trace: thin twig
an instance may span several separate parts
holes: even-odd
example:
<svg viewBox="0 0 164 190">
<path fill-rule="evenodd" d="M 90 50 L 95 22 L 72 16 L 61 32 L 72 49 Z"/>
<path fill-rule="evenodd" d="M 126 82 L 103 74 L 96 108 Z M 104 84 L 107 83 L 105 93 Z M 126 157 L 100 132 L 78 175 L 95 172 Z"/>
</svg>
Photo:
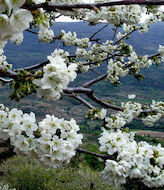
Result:
<svg viewBox="0 0 164 190">
<path fill-rule="evenodd" d="M 137 30 L 135 29 L 134 29 L 128 33 L 124 36 L 115 42 L 114 45 L 118 44 L 119 42 L 126 38 L 135 31 Z"/>
<path fill-rule="evenodd" d="M 93 91 L 89 93 L 86 93 L 87 96 L 92 100 L 102 106 L 108 108 L 118 111 L 121 111 L 122 110 L 121 107 L 115 105 L 105 102 L 99 98 L 94 95 L 93 92 Z"/>
<path fill-rule="evenodd" d="M 99 72 L 92 68 L 88 69 L 93 72 L 94 73 L 96 73 L 99 77 L 101 74 Z"/>
<path fill-rule="evenodd" d="M 106 155 L 100 154 L 86 150 L 81 148 L 77 148 L 76 150 L 77 152 L 86 154 L 98 157 L 104 160 L 110 159 L 111 160 L 115 160 L 116 159 L 115 156 L 111 155 Z"/>
<path fill-rule="evenodd" d="M 117 26 L 114 30 L 114 32 L 112 40 L 114 40 L 115 39 L 118 28 Z"/>
<path fill-rule="evenodd" d="M 85 83 L 86 84 L 81 85 L 86 88 L 87 87 L 91 86 L 91 85 L 96 83 L 106 78 L 108 74 L 103 74 L 105 75 L 101 75 L 101 76 L 90 81 Z"/>
<path fill-rule="evenodd" d="M 101 28 L 92 35 L 89 39 L 92 40 L 95 35 L 96 35 L 108 26 L 110 24 L 107 24 Z"/>
<path fill-rule="evenodd" d="M 160 56 L 160 53 L 156 53 L 156 54 L 149 56 L 148 59 L 154 59 L 152 58 L 156 57 Z"/>
<path fill-rule="evenodd" d="M 26 29 L 25 31 L 38 35 L 38 32 L 33 31 L 29 29 Z"/>
<path fill-rule="evenodd" d="M 90 103 L 80 96 L 76 94 L 73 94 L 72 97 L 76 99 L 82 103 L 89 108 L 92 109 L 94 108 L 94 106 L 90 104 Z"/>
<path fill-rule="evenodd" d="M 51 63 L 47 60 L 41 63 L 37 64 L 36 64 L 32 66 L 22 68 L 16 69 L 13 71 L 17 71 L 24 70 L 29 71 L 38 69 L 44 66 L 46 66 L 44 65 Z"/>
</svg>

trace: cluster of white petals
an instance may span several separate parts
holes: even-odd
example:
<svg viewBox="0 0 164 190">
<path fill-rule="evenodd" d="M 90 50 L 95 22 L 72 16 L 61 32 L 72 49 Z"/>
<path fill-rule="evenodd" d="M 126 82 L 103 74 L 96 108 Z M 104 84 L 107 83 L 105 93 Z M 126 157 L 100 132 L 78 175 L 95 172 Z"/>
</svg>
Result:
<svg viewBox="0 0 164 190">
<path fill-rule="evenodd" d="M 127 133 L 120 130 L 115 131 L 107 130 L 103 129 L 102 135 L 99 139 L 100 147 L 100 151 L 105 152 L 115 157 L 115 160 L 107 160 L 105 169 L 103 171 L 102 176 L 107 183 L 112 184 L 119 186 L 126 183 L 127 179 L 137 179 L 142 182 L 146 186 L 152 188 L 156 188 L 164 186 L 164 169 L 163 171 L 164 163 L 164 149 L 159 143 L 158 146 L 154 146 L 142 141 L 138 143 L 134 140 L 135 133 Z"/>
<path fill-rule="evenodd" d="M 107 111 L 106 109 L 102 108 L 99 112 L 95 114 L 95 118 L 102 119 L 104 119 L 106 115 Z"/>
<path fill-rule="evenodd" d="M 122 41 L 116 50 L 120 51 L 120 53 L 123 49 L 125 45 L 127 49 L 128 48 L 129 53 L 128 51 L 125 55 L 125 51 L 124 54 L 124 56 L 120 56 L 118 60 L 116 58 L 114 59 L 110 59 L 108 62 L 108 67 L 107 65 L 108 73 L 107 79 L 109 79 L 111 83 L 115 83 L 119 82 L 120 77 L 124 77 L 125 76 L 129 73 L 130 69 L 133 69 L 137 71 L 136 73 L 139 73 L 141 67 L 142 68 L 149 68 L 152 64 L 152 60 L 147 57 L 149 56 L 146 55 L 142 57 L 137 55 L 135 51 L 134 51 L 132 46 L 127 44 L 123 42 Z"/>
<path fill-rule="evenodd" d="M 117 25 L 121 25 L 124 23 L 131 24 L 135 24 L 140 22 L 143 12 L 146 12 L 146 8 L 136 5 L 132 5 L 126 6 L 128 5 L 123 5 L 121 6 L 103 7 L 100 9 L 96 11 L 94 10 L 86 11 L 88 10 L 79 10 L 73 13 L 72 12 L 72 16 L 76 16 L 78 18 L 84 18 L 92 24 L 96 24 L 102 21 L 104 21 L 110 24 Z M 94 2 L 102 3 L 102 1 L 102 0 L 97 0 Z M 103 1 L 104 2 L 110 2 L 106 0 L 107 1 Z M 82 16 L 83 14 L 83 17 Z"/>
<path fill-rule="evenodd" d="M 115 61 L 112 59 L 111 58 L 108 62 L 108 68 L 107 66 L 108 70 L 108 74 L 107 79 L 109 79 L 111 83 L 115 83 L 115 82 L 119 81 L 119 77 L 123 77 L 128 74 L 129 70 L 127 69 L 123 69 L 123 65 L 121 61 Z"/>
<path fill-rule="evenodd" d="M 150 106 L 153 112 L 154 112 L 156 113 L 149 114 L 147 117 L 143 118 L 142 119 L 143 123 L 148 126 L 151 127 L 162 117 L 164 116 L 164 102 L 160 101 L 157 101 L 153 100 L 151 105 Z"/>
<path fill-rule="evenodd" d="M 126 43 L 122 41 L 118 44 L 116 44 L 112 41 L 107 41 L 104 43 L 96 44 L 95 42 L 88 51 L 84 48 L 77 48 L 76 52 L 77 58 L 81 59 L 85 59 L 88 63 L 93 63 L 93 66 L 99 66 L 104 60 L 109 59 L 108 63 L 107 68 L 108 73 L 107 78 L 112 83 L 118 83 L 120 79 L 120 77 L 123 77 L 127 75 L 130 71 L 130 69 L 134 69 L 138 74 L 140 70 L 140 68 L 149 68 L 152 64 L 153 63 L 151 59 L 150 60 L 148 56 L 138 56 L 136 52 L 134 51 L 132 46 L 127 44 Z M 79 64 L 79 68 L 81 72 L 85 72 L 89 70 L 90 66 L 89 64 L 87 65 L 82 65 L 80 61 Z M 118 54 L 119 51 L 121 55 L 122 56 L 112 58 L 111 57 L 111 60 L 109 55 Z M 72 41 L 68 42 L 67 45 L 75 45 L 72 38 Z M 121 38 L 125 36 L 125 34 L 122 35 Z M 127 52 L 125 52 L 125 49 L 127 49 Z"/>
<path fill-rule="evenodd" d="M 22 32 L 21 32 L 17 34 L 13 34 L 11 38 L 10 37 L 10 41 L 16 45 L 20 45 L 23 41 L 24 37 Z"/>
<path fill-rule="evenodd" d="M 133 63 L 132 69 L 133 68 L 138 68 L 136 69 L 145 68 L 149 68 L 152 64 L 152 60 L 147 58 L 149 57 L 146 55 L 142 57 L 138 56 L 135 51 L 132 51 L 129 57 L 128 56 L 129 63 L 127 64 Z"/>
<path fill-rule="evenodd" d="M 130 102 L 122 102 L 121 105 L 122 110 L 115 114 L 112 114 L 111 117 L 105 117 L 106 125 L 106 127 L 110 129 L 114 129 L 121 128 L 125 126 L 125 124 L 129 123 L 138 116 L 144 111 L 141 104 L 139 103 L 128 101 Z M 153 100 L 151 105 L 150 106 L 152 113 L 150 111 L 147 116 L 142 118 L 142 122 L 147 126 L 152 127 L 160 118 L 164 116 L 164 102 L 160 101 L 155 101 Z M 128 95 L 131 99 L 136 97 L 135 96 L 133 93 L 132 95 Z"/>
<path fill-rule="evenodd" d="M 106 127 L 109 127 L 107 128 L 112 129 L 124 127 L 125 124 L 128 123 L 129 123 L 135 118 L 142 112 L 142 107 L 140 103 L 132 102 L 130 101 L 125 103 L 123 102 L 121 103 L 122 111 L 120 111 L 116 114 L 112 114 L 111 117 L 106 117 L 105 119 L 106 123 Z"/>
<path fill-rule="evenodd" d="M 0 48 L 3 48 L 5 44 L 6 41 L 11 38 L 13 41 L 13 37 L 15 40 L 17 45 L 17 43 L 19 44 L 22 40 L 22 32 L 29 27 L 29 23 L 32 21 L 33 17 L 30 11 L 21 8 L 21 6 L 27 1 L 23 0 L 12 1 L 5 0 L 0 2 L 0 29 L 1 27 L 0 34 L 0 41 L 2 41 L 0 44 Z"/>
<path fill-rule="evenodd" d="M 94 109 L 90 109 L 87 114 L 86 117 L 92 119 L 93 120 L 94 119 L 98 119 L 102 120 L 105 119 L 106 113 L 107 115 L 107 110 L 103 108 L 100 110 L 101 109 L 92 108 Z"/>
<path fill-rule="evenodd" d="M 62 37 L 61 38 L 61 39 L 65 45 L 70 46 L 77 46 L 81 48 L 86 48 L 90 47 L 91 43 L 89 42 L 89 38 L 80 38 L 82 39 L 77 38 L 77 34 L 75 32 L 73 33 L 69 31 L 67 34 L 63 29 L 61 32 Z"/>
<path fill-rule="evenodd" d="M 161 118 L 161 114 L 160 113 L 156 113 L 158 114 L 150 115 L 146 116 L 148 117 L 142 118 L 142 123 L 143 121 L 144 125 L 151 127 Z"/>
<path fill-rule="evenodd" d="M 77 134 L 79 127 L 76 123 L 74 119 L 67 121 L 63 119 L 59 119 L 54 116 L 46 115 L 46 118 L 37 124 L 36 121 L 35 114 L 31 112 L 30 114 L 24 113 L 22 111 L 15 108 L 9 111 L 9 109 L 4 107 L 4 105 L 1 105 L 0 114 L 0 139 L 5 141 L 10 139 L 10 144 L 14 146 L 14 151 L 19 154 L 24 154 L 31 157 L 35 157 L 46 165 L 48 165 L 51 167 L 57 167 L 64 163 L 68 163 L 72 157 L 76 154 L 75 149 L 82 143 L 81 141 L 83 137 L 81 134 Z"/>
<path fill-rule="evenodd" d="M 152 110 L 158 113 L 160 113 L 164 115 L 164 102 L 160 101 L 157 101 L 153 100 L 151 106 Z"/>
<path fill-rule="evenodd" d="M 82 73 L 84 72 L 88 72 L 90 68 L 90 66 L 88 65 L 82 65 L 84 64 L 80 61 L 76 64 L 78 64 L 78 71 Z"/>
<path fill-rule="evenodd" d="M 0 49 L 0 65 L 1 65 L 8 68 L 12 68 L 12 66 L 13 65 L 9 64 L 8 63 L 6 60 L 6 56 L 2 54 L 4 53 L 3 49 Z"/>
<path fill-rule="evenodd" d="M 53 57 L 57 56 L 61 56 L 62 58 L 63 60 L 64 58 L 65 63 L 68 64 L 70 62 L 68 56 L 69 58 L 70 53 L 69 55 L 69 52 L 65 51 L 62 49 L 55 49 L 53 53 L 51 53 L 52 58 Z"/>
<path fill-rule="evenodd" d="M 159 47 L 158 52 L 159 52 L 161 56 L 161 59 L 164 63 L 164 46 L 159 45 Z"/>
<path fill-rule="evenodd" d="M 48 43 L 53 42 L 54 38 L 54 33 L 52 29 L 48 29 L 50 30 L 47 29 L 45 30 L 40 30 L 38 34 L 39 41 L 46 43 Z"/>
<path fill-rule="evenodd" d="M 113 54 L 117 49 L 117 46 L 113 44 L 113 41 L 108 41 L 108 40 L 104 43 L 98 44 L 94 43 L 88 51 L 86 49 L 82 48 L 77 48 L 76 53 L 77 57 L 79 58 L 83 58 L 88 62 L 96 62 L 98 63 L 93 65 L 95 66 L 99 66 L 103 61 L 103 60 L 107 58 L 109 54 Z M 89 66 L 88 64 L 87 67 Z M 86 67 L 85 65 L 84 67 Z"/>
<path fill-rule="evenodd" d="M 49 56 L 47 57 L 50 63 L 43 67 L 44 73 L 42 78 L 40 79 L 36 79 L 32 82 L 38 87 L 37 90 L 37 95 L 40 97 L 47 98 L 45 99 L 52 100 L 56 100 L 60 99 L 62 93 L 64 88 L 66 88 L 70 82 L 74 80 L 76 78 L 77 74 L 76 75 L 77 64 L 73 64 L 73 63 L 68 66 L 67 65 L 61 55 L 56 55 L 56 53 L 52 53 L 51 56 Z"/>
</svg>

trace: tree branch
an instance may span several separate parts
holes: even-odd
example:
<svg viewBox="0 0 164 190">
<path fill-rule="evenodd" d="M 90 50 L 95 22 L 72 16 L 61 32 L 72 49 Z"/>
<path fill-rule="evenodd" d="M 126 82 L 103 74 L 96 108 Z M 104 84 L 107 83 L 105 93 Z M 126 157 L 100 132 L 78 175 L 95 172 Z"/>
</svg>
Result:
<svg viewBox="0 0 164 190">
<path fill-rule="evenodd" d="M 78 93 L 82 93 L 87 94 L 85 93 L 90 93 L 94 90 L 87 88 L 81 87 L 69 88 L 69 87 L 63 90 L 63 92 L 67 94 Z"/>
<path fill-rule="evenodd" d="M 135 31 L 137 30 L 135 29 L 134 29 L 128 33 L 124 36 L 115 42 L 114 45 L 118 44 L 118 43 L 127 37 Z"/>
<path fill-rule="evenodd" d="M 157 56 L 160 56 L 160 53 L 156 53 L 156 54 L 149 56 L 148 59 L 152 59 Z"/>
<path fill-rule="evenodd" d="M 82 103 L 90 109 L 93 109 L 95 107 L 93 106 L 88 102 L 84 99 L 78 95 L 76 94 L 72 94 L 72 96 L 70 96 L 76 99 Z"/>
<path fill-rule="evenodd" d="M 33 31 L 29 29 L 24 30 L 31 33 L 32 33 L 36 35 L 38 35 L 38 32 Z"/>
<path fill-rule="evenodd" d="M 108 108 L 118 111 L 121 111 L 122 110 L 121 107 L 114 105 L 113 105 L 109 103 L 105 102 L 97 97 L 93 94 L 93 90 L 92 92 L 88 93 L 85 94 L 92 100 L 102 106 Z"/>
<path fill-rule="evenodd" d="M 105 155 L 92 152 L 81 148 L 77 148 L 76 150 L 77 152 L 86 154 L 98 157 L 104 160 L 104 161 L 108 159 L 113 160 L 115 160 L 115 156 L 111 155 Z"/>
<path fill-rule="evenodd" d="M 1 65 L 0 66 L 0 76 L 3 77 L 9 77 L 14 79 L 15 77 L 16 79 L 17 73 L 9 69 L 5 69 L 7 68 Z"/>
<path fill-rule="evenodd" d="M 115 1 L 111 2 L 97 3 L 93 3 L 87 4 L 89 3 L 81 4 L 64 4 L 52 5 L 48 4 L 48 2 L 40 4 L 33 4 L 29 5 L 25 4 L 22 6 L 22 8 L 27 9 L 31 11 L 33 11 L 39 8 L 42 8 L 47 11 L 53 11 L 57 12 L 57 9 L 62 10 L 73 11 L 73 9 L 87 9 L 91 10 L 94 8 L 92 7 L 97 7 L 97 8 L 113 6 L 128 5 L 164 5 L 164 0 L 145 0 L 127 0 L 125 1 Z"/>
<path fill-rule="evenodd" d="M 107 61 L 109 59 L 115 57 L 113 56 L 117 56 L 117 54 L 113 54 L 115 55 L 111 55 L 101 60 L 93 62 L 84 62 L 83 64 L 84 66 L 97 64 L 97 63 Z"/>
<path fill-rule="evenodd" d="M 114 30 L 114 32 L 112 40 L 114 40 L 115 39 L 118 28 L 117 26 Z"/>
<path fill-rule="evenodd" d="M 92 40 L 95 35 L 96 35 L 107 27 L 109 24 L 107 24 L 101 28 L 92 35 L 89 39 Z"/>
<path fill-rule="evenodd" d="M 50 63 L 49 60 L 47 60 L 41 63 L 37 64 L 36 64 L 32 66 L 22 68 L 16 69 L 13 71 L 17 71 L 24 70 L 29 71 L 41 68 L 41 67 L 45 66 L 45 65 Z"/>
<path fill-rule="evenodd" d="M 105 75 L 101 75 L 101 76 L 94 79 L 82 85 L 82 86 L 86 88 L 87 87 L 100 81 L 106 78 L 108 74 L 103 74 Z"/>
</svg>

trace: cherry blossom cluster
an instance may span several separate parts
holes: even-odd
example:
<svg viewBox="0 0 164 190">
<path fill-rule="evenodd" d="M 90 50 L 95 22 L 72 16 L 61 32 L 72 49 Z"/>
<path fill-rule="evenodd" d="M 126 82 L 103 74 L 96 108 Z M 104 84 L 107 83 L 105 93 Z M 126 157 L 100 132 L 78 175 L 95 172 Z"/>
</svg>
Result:
<svg viewBox="0 0 164 190">
<path fill-rule="evenodd" d="M 119 25 L 123 23 L 134 24 L 139 22 L 141 18 L 142 13 L 145 12 L 144 8 L 141 7 L 137 5 L 138 6 L 131 5 L 130 6 L 126 6 L 112 7 L 110 10 L 110 8 L 106 10 L 106 8 L 104 11 L 105 15 L 104 13 L 105 18 L 107 21 L 108 22 L 115 25 Z"/>
<path fill-rule="evenodd" d="M 69 58 L 70 53 L 69 55 L 69 52 L 65 51 L 62 49 L 55 49 L 53 53 L 51 53 L 52 58 L 53 57 L 59 56 L 63 57 L 61 58 L 64 59 L 65 63 L 68 64 L 69 64 L 69 61 L 70 63 L 68 56 Z"/>
<path fill-rule="evenodd" d="M 89 11 L 85 9 L 79 9 L 75 11 L 70 12 L 68 11 L 60 11 L 60 10 L 58 11 L 64 15 L 65 15 L 78 18 L 79 19 L 81 19 L 86 20 L 92 24 L 96 24 L 102 21 L 105 21 L 111 24 L 118 26 L 120 25 L 120 26 L 124 23 L 130 24 L 134 24 L 139 23 L 139 22 L 144 11 L 146 13 L 147 8 L 136 5 L 132 5 L 126 6 L 127 5 L 123 5 L 121 6 L 103 7 L 99 9 L 95 10 L 89 10 Z M 66 2 L 69 4 L 72 4 L 76 2 L 71 0 Z M 101 1 L 103 0 L 97 0 L 94 2 L 103 2 Z M 62 3 L 57 2 L 60 4 L 63 4 L 63 1 L 60 2 Z M 81 1 L 77 1 L 77 3 L 82 3 Z M 110 2 L 108 1 L 103 1 L 104 2 Z M 53 2 L 56 3 L 56 2 L 57 1 Z"/>
<path fill-rule="evenodd" d="M 122 110 L 115 114 L 112 114 L 111 117 L 105 117 L 106 125 L 107 128 L 112 129 L 119 129 L 125 126 L 125 124 L 130 123 L 133 119 L 138 117 L 144 110 L 141 104 L 134 102 L 131 101 L 127 102 L 122 102 L 121 105 Z M 147 126 L 152 127 L 160 118 L 164 116 L 164 102 L 160 101 L 157 101 L 153 100 L 151 106 L 150 104 L 150 109 L 148 114 L 146 117 L 142 117 L 142 122 Z M 135 98 L 135 94 L 128 95 L 129 99 L 133 99 Z M 147 105 L 146 108 L 149 108 Z"/>
<path fill-rule="evenodd" d="M 123 77 L 128 74 L 129 70 L 127 69 L 123 69 L 123 60 L 121 61 L 116 61 L 112 59 L 111 58 L 108 62 L 108 67 L 107 65 L 108 70 L 108 74 L 107 79 L 110 80 L 111 83 L 115 83 L 119 81 L 119 77 Z"/>
<path fill-rule="evenodd" d="M 55 52 L 51 54 L 53 55 L 47 57 L 50 63 L 43 67 L 43 69 L 44 73 L 42 78 L 40 79 L 36 79 L 32 82 L 38 87 L 37 89 L 37 93 L 38 97 L 42 97 L 47 99 L 50 100 L 56 100 L 60 99 L 62 93 L 64 88 L 66 88 L 70 82 L 74 80 L 76 78 L 77 74 L 76 75 L 77 64 L 73 64 L 73 63 L 68 66 L 67 65 L 62 57 L 63 56 L 58 55 L 57 56 Z"/>
<path fill-rule="evenodd" d="M 46 11 L 41 8 L 40 8 L 37 13 L 33 15 L 33 19 L 37 24 L 38 22 L 39 30 L 38 35 L 39 41 L 46 43 L 50 43 L 54 41 L 54 32 L 51 28 L 50 30 L 51 14 L 52 13 L 47 13 Z"/>
<path fill-rule="evenodd" d="M 94 108 L 92 109 L 90 109 L 86 115 L 87 118 L 94 119 L 99 119 L 103 120 L 105 117 L 107 113 L 107 110 L 103 108 L 102 109 L 98 109 Z"/>
<path fill-rule="evenodd" d="M 120 130 L 115 131 L 103 129 L 102 135 L 99 139 L 100 147 L 100 151 L 108 153 L 110 155 L 115 157 L 115 160 L 107 160 L 105 168 L 102 173 L 103 179 L 109 184 L 114 184 L 118 186 L 125 184 L 128 178 L 131 179 L 137 179 L 143 183 L 146 187 L 155 188 L 162 187 L 164 184 L 163 177 L 164 179 L 164 169 L 163 171 L 164 163 L 164 149 L 159 143 L 157 147 L 142 141 L 138 143 L 134 140 L 135 133 L 127 133 Z"/>
<path fill-rule="evenodd" d="M 62 35 L 61 39 L 65 45 L 70 46 L 77 46 L 81 48 L 86 48 L 90 47 L 91 43 L 89 42 L 89 38 L 85 38 L 79 39 L 77 38 L 77 34 L 75 32 L 73 33 L 69 31 L 67 34 L 63 29 L 61 32 L 61 37 Z"/>
<path fill-rule="evenodd" d="M 152 127 L 160 118 L 164 116 L 164 102 L 160 101 L 157 101 L 153 100 L 151 106 L 150 104 L 151 109 L 154 113 L 149 114 L 147 117 L 143 118 L 142 119 L 143 123 L 148 126 Z"/>
<path fill-rule="evenodd" d="M 112 54 L 117 50 L 117 46 L 113 44 L 113 41 L 108 41 L 108 40 L 104 43 L 98 44 L 94 43 L 88 51 L 86 49 L 82 48 L 77 48 L 76 53 L 77 57 L 80 58 L 84 58 L 86 61 L 91 62 L 98 62 L 97 65 L 95 63 L 94 66 L 99 66 L 102 61 L 108 57 L 108 55 Z"/>
<path fill-rule="evenodd" d="M 54 39 L 54 34 L 53 30 L 49 29 L 50 30 L 46 29 L 48 30 L 40 30 L 38 34 L 39 41 L 46 43 L 49 43 L 53 41 Z"/>
<path fill-rule="evenodd" d="M 12 68 L 12 66 L 13 65 L 9 64 L 8 63 L 6 60 L 6 56 L 2 54 L 4 53 L 3 49 L 0 49 L 0 65 L 4 66 L 2 67 Z"/>
<path fill-rule="evenodd" d="M 122 41 L 119 45 L 117 49 L 120 53 L 123 53 L 123 56 L 119 56 L 119 58 L 115 57 L 114 59 L 110 59 L 108 62 L 108 67 L 107 65 L 108 70 L 108 74 L 107 79 L 109 79 L 111 83 L 115 83 L 119 82 L 120 77 L 123 77 L 127 75 L 132 69 L 135 70 L 135 73 L 138 74 L 140 70 L 140 68 L 149 68 L 152 64 L 153 63 L 151 59 L 146 55 L 141 57 L 142 56 L 138 56 L 136 52 L 134 51 L 132 46 L 127 44 L 126 43 Z M 127 49 L 125 53 L 125 48 Z"/>
<path fill-rule="evenodd" d="M 111 117 L 105 117 L 106 125 L 106 127 L 110 129 L 114 129 L 121 128 L 125 126 L 125 124 L 130 123 L 133 119 L 138 117 L 144 110 L 141 105 L 142 104 L 130 101 L 128 102 L 122 102 L 121 105 L 122 110 L 115 114 L 112 114 Z M 148 116 L 142 118 L 143 123 L 148 126 L 152 127 L 154 124 L 156 122 L 162 117 L 164 116 L 164 102 L 160 101 L 157 101 L 153 100 L 151 105 L 150 106 L 150 110 L 148 114 Z M 135 98 L 135 94 L 130 94 L 132 95 L 128 95 L 129 100 L 130 99 L 134 99 Z M 147 105 L 146 108 L 149 108 Z"/>
<path fill-rule="evenodd" d="M 94 43 L 88 51 L 86 49 L 82 48 L 77 48 L 76 52 L 77 58 L 81 59 L 85 59 L 88 63 L 93 63 L 93 66 L 99 66 L 104 62 L 102 61 L 107 60 L 109 59 L 108 63 L 107 68 L 108 73 L 107 78 L 111 83 L 120 83 L 120 77 L 123 77 L 127 75 L 132 69 L 135 70 L 135 73 L 138 74 L 140 70 L 140 68 L 149 68 L 152 64 L 153 63 L 151 59 L 146 55 L 141 57 L 142 56 L 138 56 L 136 52 L 134 51 L 132 46 L 122 41 L 118 44 L 117 45 L 112 41 L 107 41 L 104 43 L 98 44 Z M 82 65 L 82 61 L 79 61 L 79 68 L 80 68 L 82 72 L 84 72 L 88 71 L 91 65 L 91 64 L 86 65 Z M 121 54 L 121 57 L 116 55 Z"/>
<path fill-rule="evenodd" d="M 81 73 L 88 72 L 90 68 L 90 66 L 88 65 L 82 65 L 84 64 L 80 61 L 76 64 L 78 64 L 78 71 Z"/>
<path fill-rule="evenodd" d="M 142 6 L 143 7 L 136 5 L 132 5 L 126 6 L 128 5 L 122 5 L 122 6 L 102 7 L 99 9 L 95 10 L 79 9 L 71 12 L 69 11 L 65 11 L 59 10 L 60 13 L 64 15 L 71 16 L 73 19 L 74 17 L 79 19 L 86 20 L 92 24 L 96 24 L 102 21 L 109 22 L 107 23 L 112 24 L 116 26 L 122 26 L 123 23 L 126 23 L 128 25 L 138 24 L 139 23 L 145 31 L 148 29 L 148 25 L 150 24 L 150 21 L 157 20 L 157 19 L 161 14 L 159 13 L 161 13 L 160 9 L 155 7 L 154 9 L 152 6 L 151 10 L 146 7 Z M 55 4 L 57 3 L 60 4 L 69 3 L 67 4 L 79 3 L 79 4 L 84 2 L 82 1 L 73 1 L 71 0 L 67 1 L 50 1 Z M 142 17 L 143 13 L 148 15 L 152 18 L 151 19 L 147 19 L 145 23 L 141 23 L 140 22 L 140 21 Z M 96 0 L 95 2 L 101 3 L 102 2 L 102 0 Z M 155 11 L 159 14 L 153 14 L 152 16 L 151 12 L 155 13 L 153 12 Z M 106 0 L 107 1 L 103 1 L 104 2 L 110 2 Z"/>
<path fill-rule="evenodd" d="M 21 7 L 25 2 L 25 0 L 11 1 L 5 0 L 0 2 L 0 29 L 1 27 L 0 34 L 0 48 L 3 48 L 9 38 L 10 39 L 13 41 L 13 37 L 15 39 L 16 43 L 19 43 L 19 41 L 22 41 L 22 36 L 23 36 L 22 32 L 29 27 L 29 24 L 32 20 L 32 15 L 30 11 L 21 8 Z"/>
<path fill-rule="evenodd" d="M 164 63 L 164 46 L 159 45 L 159 47 L 158 52 L 159 52 L 161 56 L 161 59 Z"/>
<path fill-rule="evenodd" d="M 106 117 L 105 119 L 106 123 L 106 127 L 110 129 L 115 129 L 125 127 L 123 126 L 127 123 L 129 123 L 141 113 L 142 110 L 143 112 L 141 104 L 139 103 L 129 101 L 129 102 L 124 103 L 124 102 L 121 103 L 122 111 L 120 111 L 116 114 L 112 114 L 111 117 Z"/>
<path fill-rule="evenodd" d="M 19 154 L 24 154 L 28 156 L 36 158 L 45 164 L 55 168 L 61 165 L 61 164 L 68 163 L 72 157 L 76 154 L 75 149 L 82 143 L 81 141 L 83 137 L 81 134 L 77 134 L 79 127 L 76 123 L 74 119 L 67 121 L 63 119 L 59 119 L 52 115 L 46 115 L 46 118 L 37 124 L 36 121 L 35 114 L 31 112 L 30 114 L 24 113 L 20 110 L 14 108 L 10 110 L 1 105 L 0 114 L 0 125 L 1 123 L 0 132 L 0 139 L 5 141 L 10 139 L 10 144 L 14 146 L 14 151 Z"/>
<path fill-rule="evenodd" d="M 16 188 L 11 188 L 13 189 L 9 188 L 9 185 L 7 184 L 4 185 L 0 185 L 0 190 L 16 190 Z"/>
</svg>

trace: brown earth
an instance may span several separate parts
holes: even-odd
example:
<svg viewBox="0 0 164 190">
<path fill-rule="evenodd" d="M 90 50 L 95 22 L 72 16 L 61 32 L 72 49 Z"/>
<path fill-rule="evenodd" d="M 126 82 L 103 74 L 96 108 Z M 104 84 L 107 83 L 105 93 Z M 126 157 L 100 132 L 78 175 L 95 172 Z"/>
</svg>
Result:
<svg viewBox="0 0 164 190">
<path fill-rule="evenodd" d="M 164 140 L 164 132 L 153 131 L 145 130 L 139 130 L 134 132 L 137 132 L 135 133 L 142 136 L 146 136 L 144 135 L 148 136 L 159 139 Z"/>
</svg>

